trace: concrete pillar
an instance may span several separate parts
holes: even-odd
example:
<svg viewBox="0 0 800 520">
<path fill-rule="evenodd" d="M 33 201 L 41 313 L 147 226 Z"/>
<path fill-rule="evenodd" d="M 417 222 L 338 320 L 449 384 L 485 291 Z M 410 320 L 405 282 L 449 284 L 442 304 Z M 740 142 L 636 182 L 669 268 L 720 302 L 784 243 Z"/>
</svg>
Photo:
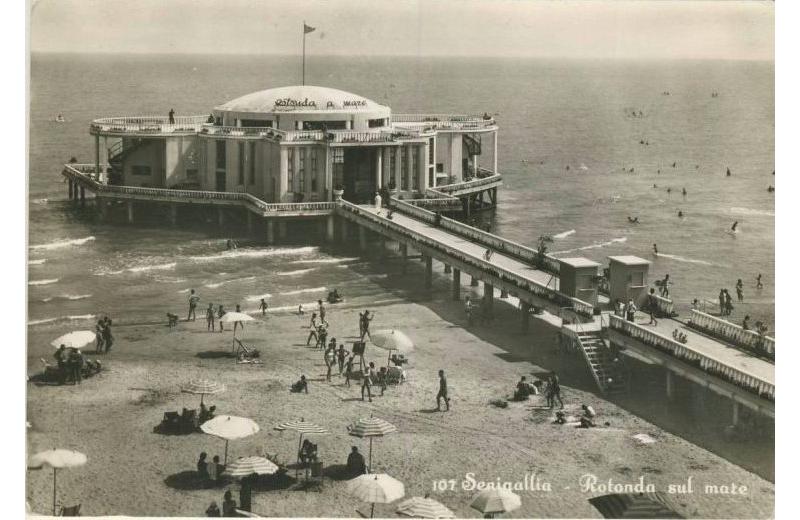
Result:
<svg viewBox="0 0 800 520">
<path fill-rule="evenodd" d="M 393 172 L 391 170 L 390 147 L 381 147 L 382 153 L 382 185 L 388 189 Z M 383 201 L 384 205 L 388 205 L 388 201 Z"/>
<path fill-rule="evenodd" d="M 672 399 L 674 392 L 673 373 L 669 370 L 665 369 L 666 373 L 666 396 L 668 400 Z"/>
<path fill-rule="evenodd" d="M 498 132 L 496 129 L 494 133 L 493 146 L 494 150 L 493 151 L 493 169 L 494 173 L 497 173 L 498 163 L 497 164 L 498 150 Z"/>
<path fill-rule="evenodd" d="M 453 269 L 452 290 L 452 296 L 453 300 L 460 300 L 461 278 L 461 273 L 459 269 Z"/>
<path fill-rule="evenodd" d="M 348 119 L 348 120 L 345 121 L 345 129 L 347 130 L 351 130 L 352 128 L 352 121 Z"/>
<path fill-rule="evenodd" d="M 286 239 L 287 235 L 287 222 L 284 220 L 280 220 L 278 223 L 278 236 L 280 240 L 282 240 Z"/>
<path fill-rule="evenodd" d="M 74 189 L 73 184 L 74 184 L 72 180 L 70 179 L 68 179 L 68 197 L 70 201 L 73 200 L 73 193 Z"/>
<path fill-rule="evenodd" d="M 471 276 L 471 280 L 470 285 L 473 287 L 477 287 L 478 285 L 478 280 L 475 276 Z"/>
<path fill-rule="evenodd" d="M 129 224 L 133 224 L 134 222 L 134 210 L 133 201 L 128 201 L 126 202 L 127 210 L 127 219 Z"/>
<path fill-rule="evenodd" d="M 478 170 L 478 155 L 472 155 L 472 164 L 473 174 L 477 174 Z"/>
<path fill-rule="evenodd" d="M 412 171 L 412 164 L 413 146 L 406 146 L 405 148 L 406 152 L 405 171 L 404 173 L 406 177 L 407 183 L 407 188 L 409 191 L 413 190 L 413 175 L 416 173 Z"/>
<path fill-rule="evenodd" d="M 80 199 L 81 207 L 85 207 L 85 189 L 82 185 L 80 188 Z"/>
<path fill-rule="evenodd" d="M 528 332 L 529 328 L 530 318 L 530 304 L 526 302 L 521 302 L 520 314 L 521 324 L 521 328 L 523 332 Z"/>
<path fill-rule="evenodd" d="M 100 136 L 96 134 L 95 139 L 95 172 L 99 174 L 100 170 Z"/>
<path fill-rule="evenodd" d="M 178 208 L 176 203 L 172 203 L 171 205 L 170 203 L 170 222 L 173 227 L 177 224 L 177 213 Z"/>
<path fill-rule="evenodd" d="M 732 417 L 732 424 L 733 426 L 737 426 L 739 422 L 739 416 L 740 406 L 738 402 L 734 400 L 733 404 Z"/>
<path fill-rule="evenodd" d="M 246 222 L 248 234 L 252 234 L 253 232 L 253 214 L 250 210 L 245 210 L 246 214 Z"/>
<path fill-rule="evenodd" d="M 221 206 L 217 208 L 218 224 L 218 226 L 221 227 L 224 225 L 224 210 Z"/>
<path fill-rule="evenodd" d="M 494 289 L 493 285 L 484 282 L 484 292 L 483 297 L 485 308 L 490 312 L 492 311 L 494 300 Z"/>
<path fill-rule="evenodd" d="M 400 250 L 402 258 L 402 274 L 406 274 L 407 270 L 407 262 L 408 250 L 407 245 L 401 243 L 400 246 Z"/>
<path fill-rule="evenodd" d="M 350 225 L 348 221 L 344 218 L 341 218 L 340 231 L 341 229 L 341 242 L 343 243 L 347 242 L 348 238 L 348 229 Z"/>
<path fill-rule="evenodd" d="M 366 234 L 366 228 L 362 226 L 359 226 L 359 246 L 362 251 L 364 251 L 367 249 Z"/>
<path fill-rule="evenodd" d="M 461 199 L 465 215 L 468 219 L 471 215 L 471 195 L 467 195 L 466 197 Z"/>
<path fill-rule="evenodd" d="M 376 148 L 375 151 L 376 160 L 375 161 L 375 181 L 376 191 L 379 191 L 382 186 L 382 180 L 383 156 L 381 148 Z M 385 202 L 388 204 L 388 201 Z"/>
<path fill-rule="evenodd" d="M 429 291 L 432 287 L 432 257 L 425 255 L 423 255 L 425 263 L 425 289 Z"/>
<path fill-rule="evenodd" d="M 401 190 L 402 182 L 402 172 L 401 163 L 402 153 L 404 148 L 401 146 L 394 148 L 395 160 L 395 169 L 394 173 L 395 183 L 396 190 Z"/>
<path fill-rule="evenodd" d="M 501 289 L 500 298 L 502 299 L 506 299 L 508 296 L 508 292 L 505 290 Z"/>
<path fill-rule="evenodd" d="M 274 220 L 275 219 L 267 219 L 267 243 L 271 245 L 275 243 Z"/>
<path fill-rule="evenodd" d="M 280 148 L 280 165 L 278 186 L 277 192 L 275 195 L 275 202 L 282 202 L 290 188 L 288 185 L 288 151 L 287 147 L 282 145 Z"/>
<path fill-rule="evenodd" d="M 326 240 L 329 242 L 333 242 L 335 239 L 334 235 L 335 231 L 334 224 L 335 226 L 334 215 L 331 214 L 326 217 Z"/>
<path fill-rule="evenodd" d="M 422 193 L 425 193 L 428 186 L 428 165 L 429 145 L 427 140 L 424 145 L 419 145 L 419 157 L 418 168 L 419 188 Z"/>
<path fill-rule="evenodd" d="M 102 221 L 106 221 L 108 214 L 108 202 L 104 198 L 96 197 L 95 200 L 99 215 Z"/>
<path fill-rule="evenodd" d="M 451 266 L 448 264 L 444 264 L 444 272 L 445 274 L 449 274 L 451 271 Z"/>
</svg>

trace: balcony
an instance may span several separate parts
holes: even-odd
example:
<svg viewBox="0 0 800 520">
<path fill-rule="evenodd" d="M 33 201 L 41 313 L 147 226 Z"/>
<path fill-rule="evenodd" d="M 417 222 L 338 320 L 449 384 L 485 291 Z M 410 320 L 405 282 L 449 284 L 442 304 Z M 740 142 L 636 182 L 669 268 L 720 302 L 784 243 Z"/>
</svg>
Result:
<svg viewBox="0 0 800 520">
<path fill-rule="evenodd" d="M 208 120 L 208 116 L 175 116 L 172 123 L 167 116 L 147 116 L 103 118 L 95 120 L 90 124 L 90 135 L 96 135 L 120 137 L 129 135 L 136 136 L 188 135 L 197 133 Z"/>
<path fill-rule="evenodd" d="M 502 175 L 486 168 L 478 168 L 476 175 L 472 178 L 463 182 L 441 185 L 434 188 L 438 191 L 455 197 L 481 191 L 502 185 Z"/>
<path fill-rule="evenodd" d="M 397 127 L 417 129 L 443 131 L 468 132 L 482 132 L 493 131 L 497 129 L 496 121 L 491 117 L 487 117 L 475 115 L 441 114 L 393 114 L 391 118 L 392 124 Z"/>
</svg>

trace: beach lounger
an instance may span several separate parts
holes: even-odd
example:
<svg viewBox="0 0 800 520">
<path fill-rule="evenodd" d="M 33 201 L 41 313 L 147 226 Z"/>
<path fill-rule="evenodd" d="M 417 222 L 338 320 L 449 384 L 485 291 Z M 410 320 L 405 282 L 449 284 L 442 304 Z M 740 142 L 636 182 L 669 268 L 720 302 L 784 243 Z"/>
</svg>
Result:
<svg viewBox="0 0 800 520">
<path fill-rule="evenodd" d="M 263 516 L 258 515 L 258 514 L 247 511 L 240 509 L 236 508 L 238 509 L 235 509 L 236 514 L 240 516 L 241 517 L 260 518 Z"/>
<path fill-rule="evenodd" d="M 260 358 L 260 353 L 257 348 L 247 346 L 239 340 L 235 340 L 237 345 L 236 354 L 236 360 L 237 364 L 261 364 L 263 363 Z"/>
<path fill-rule="evenodd" d="M 76 504 L 78 505 L 68 507 L 62 506 L 60 509 L 58 516 L 69 516 L 73 517 L 77 516 L 81 516 L 80 513 L 81 504 Z"/>
</svg>

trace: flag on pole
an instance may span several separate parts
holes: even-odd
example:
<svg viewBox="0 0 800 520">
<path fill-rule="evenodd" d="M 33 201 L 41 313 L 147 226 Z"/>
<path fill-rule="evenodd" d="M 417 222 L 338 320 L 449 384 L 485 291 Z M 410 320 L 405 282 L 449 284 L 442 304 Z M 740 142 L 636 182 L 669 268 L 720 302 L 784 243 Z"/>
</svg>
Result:
<svg viewBox="0 0 800 520">
<path fill-rule="evenodd" d="M 307 34 L 312 32 L 316 30 L 314 27 L 308 26 L 308 25 L 304 23 L 304 34 Z"/>
</svg>

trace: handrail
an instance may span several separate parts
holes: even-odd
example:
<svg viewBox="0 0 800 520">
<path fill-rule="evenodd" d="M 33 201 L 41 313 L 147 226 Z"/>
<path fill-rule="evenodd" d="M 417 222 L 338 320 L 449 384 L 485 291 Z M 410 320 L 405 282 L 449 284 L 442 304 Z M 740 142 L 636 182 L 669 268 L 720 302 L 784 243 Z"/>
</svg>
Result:
<svg viewBox="0 0 800 520">
<path fill-rule="evenodd" d="M 476 115 L 442 114 L 392 114 L 391 119 L 392 123 L 409 123 L 420 124 L 432 127 L 438 129 L 484 128 L 497 125 L 494 118 L 486 118 Z"/>
<path fill-rule="evenodd" d="M 461 191 L 485 185 L 494 183 L 502 179 L 501 175 L 492 171 L 491 175 L 485 176 L 462 182 L 436 186 L 437 190 L 444 193 Z M 490 171 L 479 167 L 479 171 L 490 172 Z"/>
<path fill-rule="evenodd" d="M 700 369 L 712 375 L 719 377 L 763 398 L 774 401 L 775 397 L 775 386 L 759 377 L 739 368 L 730 366 L 708 355 L 699 352 L 686 345 L 648 329 L 627 321 L 615 315 L 610 315 L 610 328 L 629 336 Z"/>
<path fill-rule="evenodd" d="M 229 136 L 244 137 L 274 137 L 279 136 L 284 139 L 286 132 L 269 127 L 249 127 L 225 126 L 205 123 L 199 130 L 201 135 Z"/>
<path fill-rule="evenodd" d="M 341 208 L 363 216 L 385 227 L 395 227 L 401 233 L 408 235 L 416 241 L 423 243 L 437 249 L 443 250 L 448 254 L 461 259 L 499 278 L 503 281 L 514 285 L 518 288 L 529 292 L 539 297 L 550 301 L 560 306 L 570 306 L 575 308 L 576 312 L 586 317 L 592 317 L 594 308 L 591 304 L 559 292 L 535 280 L 528 279 L 509 271 L 501 270 L 490 262 L 472 255 L 467 255 L 463 252 L 438 241 L 433 241 L 421 234 L 404 227 L 389 219 L 385 219 L 367 211 L 362 211 L 359 207 L 343 200 Z M 429 224 L 436 225 L 437 217 L 435 213 L 426 210 L 396 199 L 392 199 L 393 206 Z M 446 217 L 441 217 L 439 225 L 444 221 Z"/>
<path fill-rule="evenodd" d="M 123 133 L 142 133 L 146 134 L 182 132 L 197 132 L 206 123 L 208 116 L 175 116 L 172 123 L 167 116 L 138 116 L 136 117 L 115 117 L 96 119 L 90 125 L 90 132 Z"/>
<path fill-rule="evenodd" d="M 687 324 L 692 327 L 716 337 L 752 351 L 766 356 L 774 360 L 775 356 L 775 342 L 774 338 L 764 335 L 759 334 L 755 331 L 744 329 L 740 326 L 723 319 L 704 313 L 698 310 L 691 310 L 691 316 Z"/>
<path fill-rule="evenodd" d="M 333 142 L 338 143 L 386 142 L 390 142 L 395 140 L 394 136 L 388 132 L 378 131 L 374 132 L 346 131 L 339 130 L 337 131 L 331 131 L 329 135 L 332 136 Z"/>
<path fill-rule="evenodd" d="M 668 317 L 673 316 L 673 301 L 669 299 L 656 294 L 651 294 L 647 295 L 653 299 L 651 300 L 656 302 L 657 312 L 658 317 Z"/>
</svg>

